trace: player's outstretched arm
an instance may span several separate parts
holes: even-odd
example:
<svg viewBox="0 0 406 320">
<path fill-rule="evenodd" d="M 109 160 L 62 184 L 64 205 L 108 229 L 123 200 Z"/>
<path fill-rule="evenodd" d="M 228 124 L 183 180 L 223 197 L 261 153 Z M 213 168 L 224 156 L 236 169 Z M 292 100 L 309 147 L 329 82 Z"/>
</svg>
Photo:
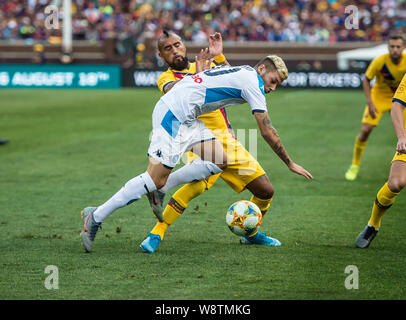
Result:
<svg viewBox="0 0 406 320">
<path fill-rule="evenodd" d="M 217 64 L 230 65 L 229 63 L 223 54 L 223 45 L 221 33 L 217 32 L 215 33 L 210 35 L 209 38 L 209 47 L 210 55 L 213 57 Z"/>
<path fill-rule="evenodd" d="M 398 139 L 396 150 L 397 151 L 401 153 L 406 153 L 406 135 L 404 123 L 405 122 L 404 117 L 404 111 L 405 107 L 400 103 L 396 101 L 393 104 L 391 112 L 391 117 L 394 129 Z"/>
<path fill-rule="evenodd" d="M 279 157 L 288 167 L 291 171 L 295 173 L 303 176 L 307 179 L 312 179 L 313 177 L 309 172 L 299 165 L 293 162 L 290 158 L 281 141 L 278 133 L 276 129 L 272 125 L 267 112 L 254 112 L 254 115 L 258 124 L 261 134 L 264 139 Z"/>
</svg>

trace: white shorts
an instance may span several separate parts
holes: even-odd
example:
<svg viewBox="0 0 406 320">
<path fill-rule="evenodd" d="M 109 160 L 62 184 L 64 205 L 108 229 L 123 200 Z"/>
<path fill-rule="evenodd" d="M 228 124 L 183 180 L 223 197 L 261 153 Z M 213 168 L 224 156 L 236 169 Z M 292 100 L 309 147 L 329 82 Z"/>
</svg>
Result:
<svg viewBox="0 0 406 320">
<path fill-rule="evenodd" d="M 159 101 L 155 107 L 152 116 L 152 135 L 150 145 L 148 151 L 148 155 L 161 163 L 168 168 L 174 168 L 179 162 L 182 156 L 185 152 L 190 150 L 193 145 L 206 141 L 215 139 L 215 137 L 211 131 L 205 126 L 201 120 L 195 119 L 186 123 L 181 123 L 163 102 Z"/>
</svg>

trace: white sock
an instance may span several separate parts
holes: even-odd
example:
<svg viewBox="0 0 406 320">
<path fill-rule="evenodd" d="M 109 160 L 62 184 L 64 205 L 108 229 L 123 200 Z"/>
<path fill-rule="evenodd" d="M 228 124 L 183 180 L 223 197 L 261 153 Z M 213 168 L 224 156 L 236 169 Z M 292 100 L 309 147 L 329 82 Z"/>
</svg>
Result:
<svg viewBox="0 0 406 320">
<path fill-rule="evenodd" d="M 115 194 L 107 201 L 96 209 L 94 213 L 94 218 L 97 223 L 102 222 L 112 213 L 117 209 L 129 204 L 139 199 L 144 195 L 149 192 L 156 190 L 155 184 L 150 176 L 147 171 L 143 173 L 130 180 Z"/>
<path fill-rule="evenodd" d="M 196 159 L 170 174 L 164 187 L 159 190 L 165 193 L 169 191 L 173 187 L 182 184 L 188 183 L 194 181 L 199 181 L 205 179 L 205 178 L 222 172 L 222 170 L 215 164 L 209 161 L 205 161 L 200 159 Z"/>
</svg>

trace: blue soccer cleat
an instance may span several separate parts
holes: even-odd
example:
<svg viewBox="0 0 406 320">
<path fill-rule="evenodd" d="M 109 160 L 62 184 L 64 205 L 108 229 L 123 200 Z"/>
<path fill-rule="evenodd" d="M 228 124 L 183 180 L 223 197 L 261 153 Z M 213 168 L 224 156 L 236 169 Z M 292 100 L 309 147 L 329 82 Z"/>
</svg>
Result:
<svg viewBox="0 0 406 320">
<path fill-rule="evenodd" d="M 254 244 L 270 246 L 281 246 L 281 242 L 277 239 L 266 236 L 265 232 L 263 233 L 262 233 L 258 231 L 254 236 L 250 237 L 246 236 L 242 236 L 240 239 L 240 243 L 243 244 Z"/>
<path fill-rule="evenodd" d="M 162 240 L 160 236 L 160 235 L 149 233 L 148 237 L 141 243 L 140 248 L 146 253 L 154 253 L 157 248 L 161 242 Z"/>
</svg>

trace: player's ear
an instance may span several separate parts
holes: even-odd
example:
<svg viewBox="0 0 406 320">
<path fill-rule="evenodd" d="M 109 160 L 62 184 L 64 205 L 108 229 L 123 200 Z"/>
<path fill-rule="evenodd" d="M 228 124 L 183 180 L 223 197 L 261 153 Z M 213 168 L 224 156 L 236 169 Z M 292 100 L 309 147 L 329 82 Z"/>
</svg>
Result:
<svg viewBox="0 0 406 320">
<path fill-rule="evenodd" d="M 265 70 L 266 72 L 266 66 L 264 64 L 260 64 L 257 68 L 258 73 L 261 75 L 265 74 L 264 73 Z"/>
</svg>

